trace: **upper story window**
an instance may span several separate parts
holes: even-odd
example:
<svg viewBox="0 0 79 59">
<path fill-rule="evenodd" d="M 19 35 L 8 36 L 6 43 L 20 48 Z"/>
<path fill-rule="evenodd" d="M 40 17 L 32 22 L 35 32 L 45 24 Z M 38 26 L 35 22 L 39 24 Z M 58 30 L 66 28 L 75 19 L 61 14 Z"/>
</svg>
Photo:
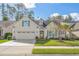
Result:
<svg viewBox="0 0 79 59">
<path fill-rule="evenodd" d="M 22 23 L 22 27 L 25 27 L 26 28 L 30 26 L 30 21 L 26 20 L 24 21 L 23 19 Z"/>
</svg>

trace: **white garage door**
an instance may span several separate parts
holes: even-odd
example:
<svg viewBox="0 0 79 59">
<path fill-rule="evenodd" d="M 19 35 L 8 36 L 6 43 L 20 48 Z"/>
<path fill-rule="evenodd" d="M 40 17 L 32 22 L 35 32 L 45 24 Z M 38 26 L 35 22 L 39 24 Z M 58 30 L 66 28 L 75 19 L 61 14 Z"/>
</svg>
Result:
<svg viewBox="0 0 79 59">
<path fill-rule="evenodd" d="M 35 39 L 35 34 L 33 33 L 16 33 L 15 38 L 18 39 Z"/>
</svg>

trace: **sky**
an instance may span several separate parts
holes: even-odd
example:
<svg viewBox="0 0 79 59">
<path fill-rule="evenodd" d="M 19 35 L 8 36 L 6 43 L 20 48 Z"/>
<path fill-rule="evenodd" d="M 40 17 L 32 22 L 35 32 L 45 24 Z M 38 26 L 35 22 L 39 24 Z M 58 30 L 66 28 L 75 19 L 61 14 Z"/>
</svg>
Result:
<svg viewBox="0 0 79 59">
<path fill-rule="evenodd" d="M 31 9 L 34 11 L 35 17 L 39 17 L 44 19 L 48 19 L 46 18 L 48 17 L 52 14 L 54 13 L 58 13 L 62 15 L 73 13 L 79 13 L 79 3 L 36 3 L 34 8 Z"/>
<path fill-rule="evenodd" d="M 38 18 L 36 17 L 43 18 L 45 21 L 51 14 L 55 13 L 58 13 L 62 15 L 68 14 L 67 15 L 71 13 L 79 13 L 79 3 L 24 3 L 24 4 L 28 10 L 29 9 L 30 9 L 34 11 L 34 17 Z M 1 18 L 0 16 L 0 21 L 1 19 Z M 1 15 L 1 11 L 0 14 Z M 13 3 L 12 2 L 12 4 L 13 4 Z M 78 19 L 79 19 L 79 18 L 78 17 Z"/>
</svg>

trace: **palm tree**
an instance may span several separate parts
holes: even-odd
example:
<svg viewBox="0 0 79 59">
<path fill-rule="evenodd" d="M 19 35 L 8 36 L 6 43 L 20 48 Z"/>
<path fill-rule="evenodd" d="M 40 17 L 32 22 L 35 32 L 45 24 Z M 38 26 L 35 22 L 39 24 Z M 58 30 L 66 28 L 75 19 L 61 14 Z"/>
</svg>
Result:
<svg viewBox="0 0 79 59">
<path fill-rule="evenodd" d="M 60 20 L 60 22 L 56 20 L 54 20 L 54 22 L 58 27 L 58 37 L 60 41 L 62 41 L 63 35 L 64 32 L 65 36 L 66 38 L 66 31 L 69 30 L 69 25 L 65 23 L 62 23 Z"/>
<path fill-rule="evenodd" d="M 63 30 L 65 33 L 64 33 L 65 34 L 65 38 L 68 38 L 71 39 L 72 37 L 71 36 L 72 36 L 71 32 L 74 24 L 71 27 L 70 24 L 67 23 L 64 23 L 59 25 L 60 28 L 60 30 Z M 67 33 L 69 33 L 67 34 Z M 69 34 L 69 35 L 68 35 Z M 69 37 L 70 36 L 70 37 Z"/>
<path fill-rule="evenodd" d="M 53 14 L 51 17 L 47 18 L 49 19 L 49 24 L 52 20 L 55 24 L 55 25 L 59 26 L 61 21 L 63 20 L 61 15 L 57 13 Z M 51 33 L 54 32 L 53 34 L 54 36 L 56 33 L 56 36 L 58 31 L 59 40 L 61 40 L 60 33 L 60 27 L 58 27 L 59 31 L 55 30 L 57 29 L 52 29 L 52 23 L 50 26 L 50 31 Z"/>
<path fill-rule="evenodd" d="M 65 36 L 66 36 L 66 32 L 70 30 L 69 28 L 70 26 L 66 23 L 62 23 L 64 24 L 60 24 L 61 31 L 62 29 L 65 33 Z M 65 38 L 66 38 L 66 37 L 65 37 Z"/>
</svg>

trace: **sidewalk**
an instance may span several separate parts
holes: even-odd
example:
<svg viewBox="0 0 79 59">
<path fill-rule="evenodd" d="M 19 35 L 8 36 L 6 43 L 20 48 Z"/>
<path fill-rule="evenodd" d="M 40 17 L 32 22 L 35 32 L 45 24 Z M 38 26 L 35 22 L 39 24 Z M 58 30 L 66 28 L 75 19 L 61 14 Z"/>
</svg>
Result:
<svg viewBox="0 0 79 59">
<path fill-rule="evenodd" d="M 35 44 L 27 43 L 16 42 L 12 40 L 12 41 L 7 42 L 3 43 L 0 44 L 0 46 L 33 46 Z"/>
<path fill-rule="evenodd" d="M 79 46 L 36 46 L 33 48 L 79 48 Z"/>
</svg>

